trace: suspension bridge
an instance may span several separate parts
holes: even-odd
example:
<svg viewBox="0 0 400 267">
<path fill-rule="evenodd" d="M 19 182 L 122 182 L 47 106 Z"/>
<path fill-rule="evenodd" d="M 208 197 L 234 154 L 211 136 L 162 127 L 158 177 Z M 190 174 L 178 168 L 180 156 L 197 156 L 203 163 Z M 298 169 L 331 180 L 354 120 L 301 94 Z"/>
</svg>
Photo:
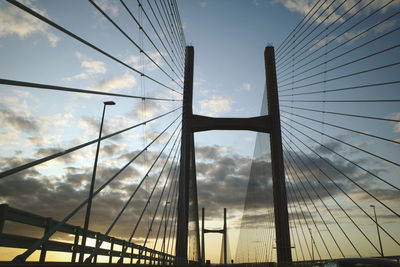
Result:
<svg viewBox="0 0 400 267">
<path fill-rule="evenodd" d="M 400 258 L 400 183 L 399 179 L 400 109 L 400 66 L 399 0 L 314 1 L 308 12 L 277 47 L 267 45 L 260 55 L 265 61 L 265 88 L 260 113 L 248 118 L 216 118 L 193 113 L 194 72 L 196 47 L 187 45 L 176 0 L 154 1 L 120 1 L 121 12 L 137 32 L 122 27 L 108 5 L 92 0 L 87 1 L 94 12 L 138 52 L 138 56 L 127 59 L 120 53 L 102 48 L 101 42 L 89 42 L 78 28 L 75 33 L 26 2 L 7 0 L 7 7 L 63 34 L 65 38 L 106 59 L 127 72 L 123 77 L 132 83 L 131 73 L 140 79 L 141 93 L 136 95 L 108 90 L 105 82 L 96 88 L 71 87 L 1 76 L 0 89 L 50 93 L 104 101 L 101 123 L 96 122 L 98 139 L 89 134 L 64 145 L 48 139 L 52 146 L 37 147 L 23 158 L 10 155 L 2 159 L 0 178 L 1 197 L 0 214 L 0 253 L 9 257 L 4 263 L 22 264 L 27 262 L 76 264 L 91 263 L 163 265 L 206 264 L 208 249 L 205 245 L 205 233 L 223 233 L 220 264 L 246 264 L 269 266 L 313 266 L 340 258 L 384 258 L 398 262 Z M 234 187 L 245 195 L 240 223 L 230 224 L 229 209 L 205 207 L 200 220 L 195 133 L 211 130 L 231 131 L 242 130 L 257 132 L 257 136 L 245 186 Z M 124 124 L 126 115 L 118 116 L 120 122 L 107 126 L 107 112 L 124 101 L 136 107 L 135 119 Z M 204 213 L 211 209 L 219 210 L 224 222 L 219 229 L 212 229 L 204 224 Z M 1 108 L 2 127 L 7 130 L 7 117 L 19 125 L 32 123 L 34 119 L 19 117 L 11 111 Z M 80 76 L 103 72 L 102 66 L 77 53 L 77 57 L 88 71 Z M 237 232 L 237 244 L 230 244 L 231 229 Z M 123 88 L 126 84 L 120 82 L 113 89 Z M 36 189 L 39 197 L 30 197 Z M 218 168 L 218 162 L 210 162 L 213 167 Z M 17 189 L 18 194 L 7 193 Z"/>
</svg>

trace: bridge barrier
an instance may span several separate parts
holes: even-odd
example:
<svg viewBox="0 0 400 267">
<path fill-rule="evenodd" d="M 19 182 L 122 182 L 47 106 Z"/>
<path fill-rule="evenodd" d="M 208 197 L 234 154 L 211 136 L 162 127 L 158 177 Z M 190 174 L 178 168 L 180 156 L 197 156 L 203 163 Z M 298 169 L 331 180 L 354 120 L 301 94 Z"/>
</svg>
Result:
<svg viewBox="0 0 400 267">
<path fill-rule="evenodd" d="M 109 257 L 109 263 L 112 263 L 113 257 L 121 257 L 130 259 L 130 264 L 135 259 L 139 259 L 144 263 L 150 263 L 160 264 L 164 263 L 169 265 L 173 264 L 175 260 L 175 256 L 167 254 L 139 245 L 133 243 L 129 243 L 124 240 L 104 235 L 100 233 L 88 230 L 87 237 L 95 239 L 97 245 L 102 241 L 110 244 L 110 249 L 98 248 L 96 254 L 93 258 L 94 263 L 97 263 L 97 255 Z M 60 222 L 51 218 L 45 217 L 8 206 L 8 204 L 0 204 L 0 247 L 16 248 L 23 249 L 28 249 L 39 239 L 37 238 L 14 234 L 4 233 L 3 229 L 6 221 L 42 228 L 44 229 L 44 233 Z M 77 259 L 77 255 L 81 249 L 79 242 L 83 232 L 80 226 L 65 224 L 56 232 L 67 234 L 74 236 L 74 242 L 70 243 L 61 241 L 49 240 L 41 246 L 40 251 L 39 263 L 44 263 L 46 258 L 46 251 L 71 253 L 71 263 L 75 263 Z M 93 253 L 94 247 L 85 246 L 85 254 Z M 113 249 L 115 245 L 122 246 L 121 252 Z M 123 252 L 125 247 L 131 248 L 131 250 Z M 139 256 L 141 251 L 143 251 L 141 256 Z"/>
</svg>

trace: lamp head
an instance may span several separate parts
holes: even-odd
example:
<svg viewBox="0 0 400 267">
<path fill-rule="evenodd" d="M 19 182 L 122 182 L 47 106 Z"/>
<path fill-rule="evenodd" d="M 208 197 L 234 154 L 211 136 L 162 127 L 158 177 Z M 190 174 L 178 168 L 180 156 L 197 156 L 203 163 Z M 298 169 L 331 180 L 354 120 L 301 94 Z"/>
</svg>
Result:
<svg viewBox="0 0 400 267">
<path fill-rule="evenodd" d="M 104 102 L 104 105 L 115 105 L 115 102 L 113 101 L 108 101 Z"/>
<path fill-rule="evenodd" d="M 370 207 L 375 208 L 375 206 L 371 204 Z"/>
</svg>

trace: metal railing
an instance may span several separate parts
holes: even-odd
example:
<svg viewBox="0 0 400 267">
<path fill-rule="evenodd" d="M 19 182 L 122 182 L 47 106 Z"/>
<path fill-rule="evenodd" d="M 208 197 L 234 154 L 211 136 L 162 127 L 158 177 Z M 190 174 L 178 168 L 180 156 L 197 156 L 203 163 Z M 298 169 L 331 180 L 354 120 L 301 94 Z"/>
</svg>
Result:
<svg viewBox="0 0 400 267">
<path fill-rule="evenodd" d="M 124 240 L 112 237 L 106 236 L 100 233 L 88 230 L 87 237 L 95 239 L 97 244 L 103 241 L 109 244 L 109 248 L 102 247 L 97 249 L 95 256 L 93 258 L 93 262 L 97 263 L 97 256 L 107 256 L 111 264 L 114 257 L 128 259 L 132 264 L 134 259 L 139 259 L 145 263 L 152 263 L 157 264 L 164 263 L 170 265 L 175 261 L 175 256 L 167 254 L 145 247 L 133 243 L 129 243 Z M 3 229 L 6 221 L 42 228 L 43 228 L 45 233 L 59 222 L 51 218 L 45 217 L 11 207 L 6 204 L 0 204 L 0 247 L 27 249 L 31 247 L 38 239 L 33 237 L 4 233 Z M 46 241 L 40 248 L 40 252 L 39 263 L 44 263 L 46 258 L 46 251 L 71 253 L 71 263 L 77 262 L 77 255 L 81 250 L 81 246 L 78 241 L 82 235 L 83 231 L 81 227 L 69 224 L 64 224 L 58 231 L 58 233 L 64 233 L 74 236 L 74 242 L 70 243 L 61 241 L 51 240 Z M 95 247 L 86 246 L 84 249 L 86 255 L 92 253 Z M 116 244 L 122 247 L 120 251 L 114 249 Z"/>
</svg>

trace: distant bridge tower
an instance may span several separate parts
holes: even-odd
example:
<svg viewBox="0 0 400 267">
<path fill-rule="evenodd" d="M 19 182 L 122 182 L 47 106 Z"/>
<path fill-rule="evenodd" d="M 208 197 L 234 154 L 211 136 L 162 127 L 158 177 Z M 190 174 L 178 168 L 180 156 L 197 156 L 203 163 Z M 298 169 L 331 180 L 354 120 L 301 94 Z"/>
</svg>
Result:
<svg viewBox="0 0 400 267">
<path fill-rule="evenodd" d="M 202 227 L 201 252 L 201 256 L 202 262 L 204 265 L 205 257 L 205 242 L 204 235 L 207 233 L 218 233 L 223 234 L 223 257 L 224 263 L 226 266 L 227 262 L 227 232 L 226 213 L 226 208 L 224 208 L 224 218 L 223 229 L 215 230 L 206 229 L 204 225 L 204 221 L 205 217 L 204 208 L 202 208 Z"/>
<path fill-rule="evenodd" d="M 194 259 L 196 261 L 202 261 L 200 253 L 200 244 L 198 218 L 197 187 L 195 165 L 194 132 L 213 130 L 245 130 L 269 133 L 270 137 L 271 159 L 272 173 L 276 239 L 277 257 L 278 263 L 283 264 L 292 261 L 289 228 L 286 190 L 285 183 L 280 120 L 275 61 L 274 48 L 270 46 L 266 48 L 264 53 L 268 104 L 269 115 L 249 118 L 215 118 L 197 115 L 194 115 L 192 110 L 193 86 L 194 48 L 187 45 L 185 59 L 184 85 L 183 106 L 182 131 L 180 172 L 179 183 L 178 218 L 176 248 L 177 263 L 186 263 L 188 259 L 187 251 L 188 245 L 189 213 L 191 214 L 191 229 L 194 233 L 194 242 L 192 242 Z"/>
</svg>

